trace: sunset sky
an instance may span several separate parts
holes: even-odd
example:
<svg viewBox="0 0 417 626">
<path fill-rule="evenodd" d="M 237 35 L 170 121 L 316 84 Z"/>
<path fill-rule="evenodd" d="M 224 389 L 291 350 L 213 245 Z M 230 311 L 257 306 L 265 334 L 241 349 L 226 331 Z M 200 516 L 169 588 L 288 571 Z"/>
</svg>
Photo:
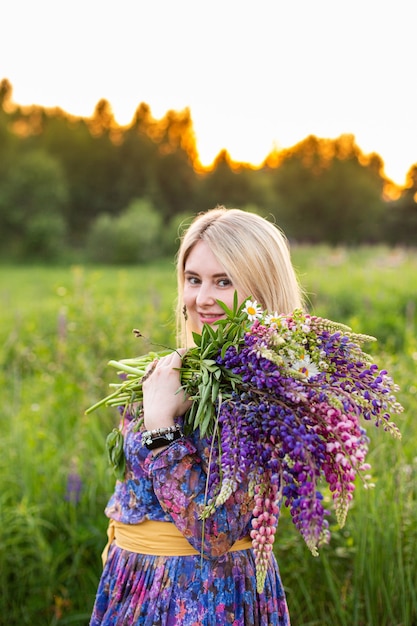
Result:
<svg viewBox="0 0 417 626">
<path fill-rule="evenodd" d="M 354 133 L 358 145 L 365 153 L 378 152 L 384 161 L 386 174 L 398 184 L 403 185 L 407 171 L 417 160 L 417 91 L 415 77 L 417 52 L 413 0 L 251 0 L 211 0 L 119 0 L 115 1 L 99 0 L 23 0 L 3 6 L 0 42 L 0 78 L 8 78 L 13 87 L 13 101 L 22 105 L 34 103 L 47 107 L 58 106 L 75 115 L 90 116 L 101 97 L 109 100 L 118 123 L 128 124 L 141 101 L 149 104 L 155 118 L 162 117 L 167 110 L 190 108 L 202 163 L 208 166 L 222 148 L 226 148 L 234 160 L 259 164 L 273 148 L 290 147 L 310 134 L 333 139 L 343 133 Z"/>
</svg>

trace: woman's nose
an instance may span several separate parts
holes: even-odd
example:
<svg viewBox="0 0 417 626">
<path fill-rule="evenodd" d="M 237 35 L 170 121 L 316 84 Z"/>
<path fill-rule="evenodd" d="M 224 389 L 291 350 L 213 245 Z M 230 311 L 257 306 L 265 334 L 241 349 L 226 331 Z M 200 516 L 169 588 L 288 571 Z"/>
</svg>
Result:
<svg viewBox="0 0 417 626">
<path fill-rule="evenodd" d="M 216 300 L 212 286 L 202 283 L 199 289 L 196 300 L 198 305 L 202 306 L 205 305 L 209 305 L 213 304 Z"/>
</svg>

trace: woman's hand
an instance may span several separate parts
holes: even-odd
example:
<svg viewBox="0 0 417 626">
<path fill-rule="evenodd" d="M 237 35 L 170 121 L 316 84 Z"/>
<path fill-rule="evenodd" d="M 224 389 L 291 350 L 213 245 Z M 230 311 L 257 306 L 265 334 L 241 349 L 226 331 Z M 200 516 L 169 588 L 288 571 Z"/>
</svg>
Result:
<svg viewBox="0 0 417 626">
<path fill-rule="evenodd" d="M 151 366 L 149 374 L 143 382 L 143 397 L 144 423 L 146 430 L 153 430 L 159 428 L 165 428 L 174 424 L 174 418 L 183 414 L 188 410 L 191 405 L 191 401 L 185 398 L 184 392 L 180 388 L 181 384 L 180 379 L 179 369 L 182 363 L 180 354 L 184 354 L 184 350 L 178 352 L 174 352 L 157 360 L 156 364 Z"/>
</svg>

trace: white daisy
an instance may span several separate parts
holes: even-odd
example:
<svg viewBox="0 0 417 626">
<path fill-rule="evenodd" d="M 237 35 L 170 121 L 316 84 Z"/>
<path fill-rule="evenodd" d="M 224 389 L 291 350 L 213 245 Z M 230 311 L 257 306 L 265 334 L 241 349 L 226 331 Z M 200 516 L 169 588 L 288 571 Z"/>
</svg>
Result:
<svg viewBox="0 0 417 626">
<path fill-rule="evenodd" d="M 265 323 L 269 326 L 273 327 L 274 328 L 278 328 L 282 326 L 282 316 L 281 316 L 276 312 L 272 314 L 268 314 L 265 319 Z"/>
<path fill-rule="evenodd" d="M 299 359 L 293 363 L 292 368 L 297 371 L 308 379 L 312 378 L 320 373 L 319 369 L 315 363 L 311 361 L 310 357 L 305 354 Z"/>
<path fill-rule="evenodd" d="M 248 300 L 245 304 L 243 311 L 247 314 L 248 318 L 250 321 L 254 321 L 262 317 L 262 309 L 256 300 L 252 301 Z"/>
</svg>

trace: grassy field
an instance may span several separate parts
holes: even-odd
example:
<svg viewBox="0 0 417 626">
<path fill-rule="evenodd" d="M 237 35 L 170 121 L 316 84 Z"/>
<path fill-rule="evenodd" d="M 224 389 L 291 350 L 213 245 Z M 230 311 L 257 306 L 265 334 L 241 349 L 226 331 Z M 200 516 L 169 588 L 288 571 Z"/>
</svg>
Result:
<svg viewBox="0 0 417 626">
<path fill-rule="evenodd" d="M 104 439 L 116 418 L 107 408 L 85 417 L 84 410 L 107 392 L 115 371 L 107 367 L 108 359 L 135 356 L 154 348 L 153 343 L 174 346 L 175 270 L 170 262 L 140 268 L 52 267 L 0 267 L 0 379 L 1 385 L 0 446 L 0 622 L 9 626 L 70 624 L 87 625 L 101 568 L 100 559 L 107 524 L 102 512 L 114 482 L 105 457 Z M 417 622 L 417 573 L 415 551 L 417 540 L 417 426 L 413 419 L 417 410 L 417 251 L 376 248 L 354 250 L 317 248 L 297 248 L 292 255 L 313 312 L 348 324 L 355 330 L 376 336 L 379 342 L 368 346 L 378 364 L 388 368 L 400 386 L 399 398 L 406 411 L 396 420 L 404 436 L 400 442 L 370 426 L 371 464 L 376 489 L 365 491 L 359 483 L 345 529 L 334 528 L 331 544 L 322 549 L 319 558 L 312 557 L 284 511 L 275 547 L 294 626 L 414 626 Z M 149 340 L 137 340 L 131 329 L 138 327 Z"/>
</svg>

